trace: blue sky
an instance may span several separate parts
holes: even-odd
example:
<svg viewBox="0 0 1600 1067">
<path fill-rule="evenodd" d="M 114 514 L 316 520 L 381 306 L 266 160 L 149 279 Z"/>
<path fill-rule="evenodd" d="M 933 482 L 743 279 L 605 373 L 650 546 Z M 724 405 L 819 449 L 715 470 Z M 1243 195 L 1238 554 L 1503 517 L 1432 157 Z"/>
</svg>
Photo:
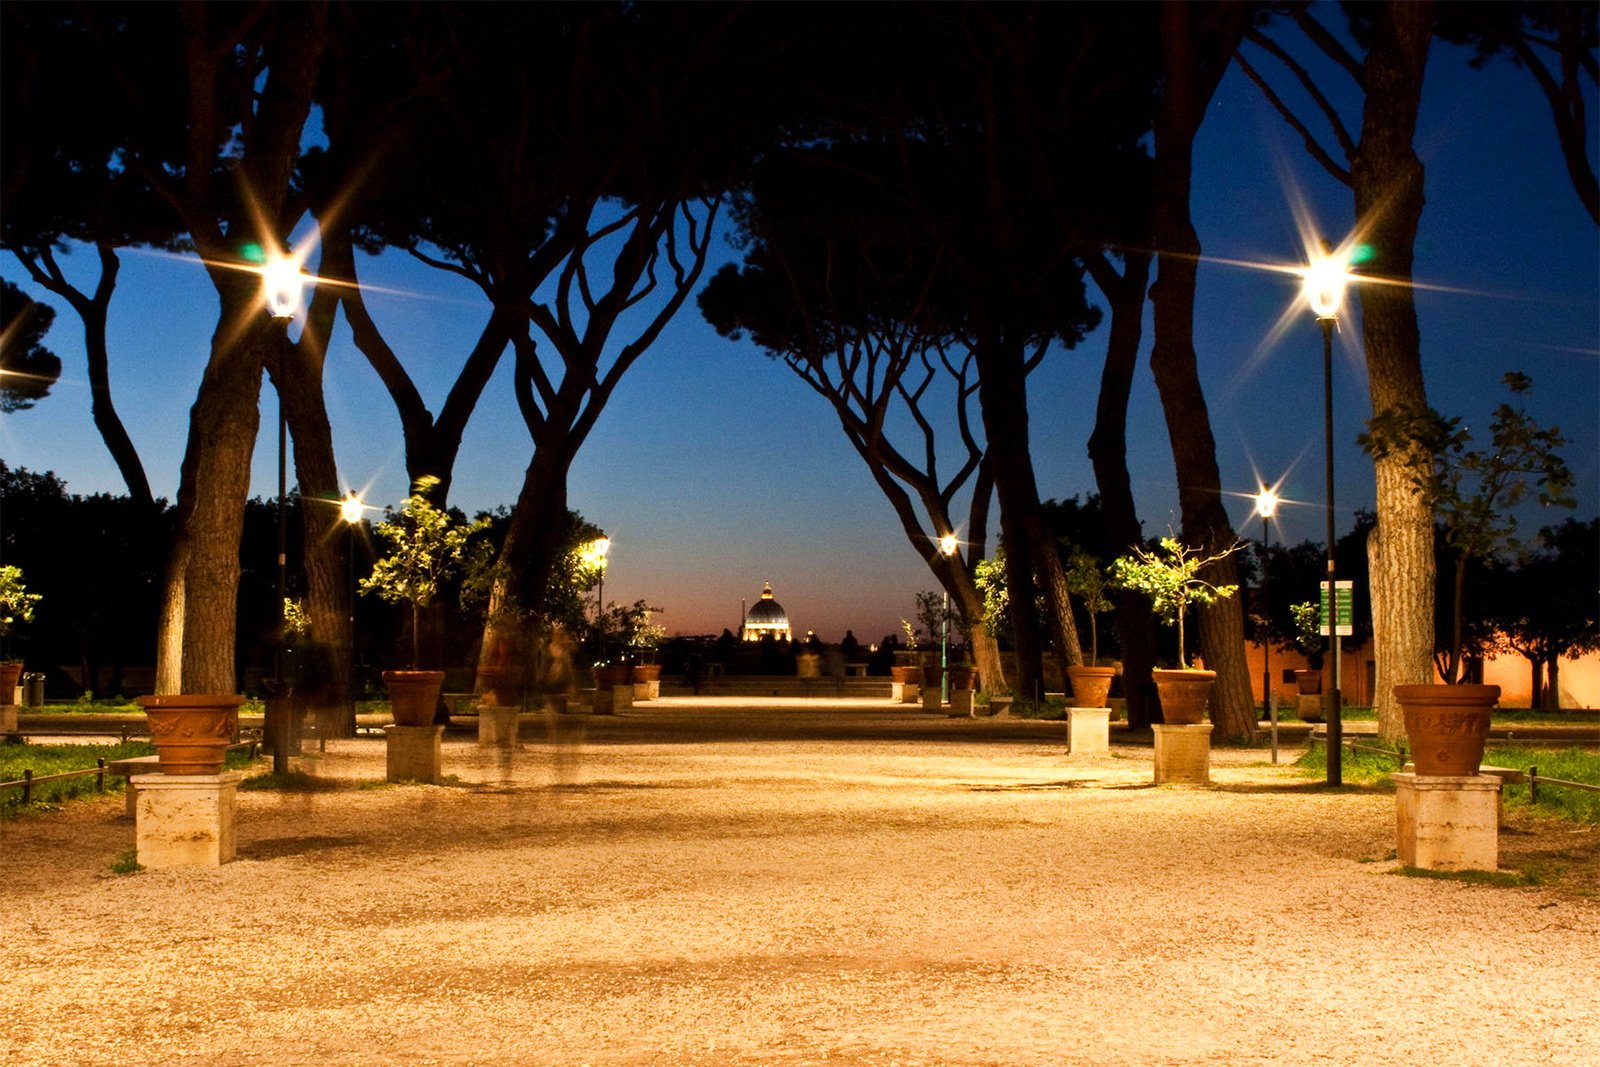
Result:
<svg viewBox="0 0 1600 1067">
<path fill-rule="evenodd" d="M 934 585 L 824 403 L 780 364 L 707 328 L 690 303 L 622 383 L 573 468 L 570 503 L 614 539 L 606 598 L 660 604 L 668 631 L 696 633 L 737 626 L 740 598 L 753 601 L 768 580 L 796 626 L 835 640 L 849 627 L 864 641 L 880 639 L 912 612 L 914 592 Z M 1428 171 L 1427 202 L 1417 247 L 1416 278 L 1446 288 L 1417 294 L 1430 403 L 1478 429 L 1501 398 L 1500 375 L 1515 368 L 1534 377 L 1533 412 L 1566 431 L 1584 518 L 1596 514 L 1600 492 L 1600 243 L 1566 176 L 1543 99 L 1525 74 L 1501 63 L 1473 72 L 1462 51 L 1440 46 L 1432 55 L 1417 145 Z M 1265 352 L 1260 346 L 1295 293 L 1293 278 L 1207 263 L 1200 273 L 1195 338 L 1225 485 L 1244 494 L 1287 473 L 1284 495 L 1312 506 L 1286 508 L 1277 537 L 1321 540 L 1322 410 L 1319 332 L 1308 314 Z M 1292 134 L 1235 69 L 1220 90 L 1197 147 L 1194 214 L 1207 257 L 1288 262 L 1301 252 L 1285 182 L 1297 183 L 1323 229 L 1338 238 L 1352 225 L 1351 195 L 1313 164 Z M 215 294 L 197 265 L 128 251 L 111 316 L 112 377 L 118 405 L 159 495 L 174 496 L 187 422 L 217 314 Z M 395 254 L 364 263 L 364 280 L 408 295 L 371 294 L 368 305 L 435 409 L 488 313 L 471 285 Z M 79 324 L 63 305 L 48 343 L 65 361 L 63 380 L 36 409 L 0 417 L 0 454 L 12 465 L 55 470 L 75 492 L 121 491 L 118 476 L 91 423 Z M 1060 498 L 1095 490 L 1086 454 L 1104 338 L 1103 328 L 1077 350 L 1052 353 L 1031 381 L 1032 447 L 1042 494 Z M 328 362 L 327 390 L 341 472 L 378 504 L 396 502 L 405 492 L 399 425 L 390 402 L 340 324 Z M 495 375 L 468 429 L 457 468 L 453 502 L 471 510 L 513 502 L 531 452 L 510 391 L 509 362 Z M 1370 412 L 1354 315 L 1341 325 L 1335 383 L 1340 522 L 1374 502 L 1370 464 L 1353 442 Z M 1148 534 L 1176 524 L 1176 491 L 1160 406 L 1146 366 L 1141 366 L 1129 415 L 1134 489 Z M 275 491 L 275 436 L 264 431 L 257 449 L 255 493 Z M 8 256 L 0 271 L 52 305 Z M 1229 504 L 1236 526 L 1245 523 L 1251 504 L 1242 497 Z M 263 427 L 276 418 L 275 399 L 263 390 Z M 67 265 L 89 271 L 90 257 L 77 255 Z M 719 237 L 715 255 L 735 255 Z M 1563 514 L 1527 517 L 1534 526 Z"/>
</svg>

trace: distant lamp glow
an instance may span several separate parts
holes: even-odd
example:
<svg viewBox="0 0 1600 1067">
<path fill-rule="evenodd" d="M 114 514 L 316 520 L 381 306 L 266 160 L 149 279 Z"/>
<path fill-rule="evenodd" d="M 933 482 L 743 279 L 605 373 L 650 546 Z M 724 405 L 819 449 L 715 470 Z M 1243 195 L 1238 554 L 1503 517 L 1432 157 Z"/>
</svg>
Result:
<svg viewBox="0 0 1600 1067">
<path fill-rule="evenodd" d="M 1255 513 L 1264 519 L 1269 519 L 1274 516 L 1280 499 L 1272 489 L 1263 487 L 1254 498 L 1255 504 Z"/>
<path fill-rule="evenodd" d="M 353 492 L 340 501 L 340 512 L 342 521 L 349 525 L 354 526 L 361 521 L 365 508 L 364 500 L 357 494 Z"/>
<path fill-rule="evenodd" d="M 958 548 L 959 543 L 956 537 L 953 533 L 948 533 L 939 538 L 939 549 L 942 555 L 949 557 L 954 556 Z"/>
<path fill-rule="evenodd" d="M 585 565 L 591 568 L 604 568 L 609 550 L 610 543 L 608 538 L 602 537 L 587 543 L 580 552 Z"/>
<path fill-rule="evenodd" d="M 1347 259 L 1333 253 L 1319 256 L 1315 256 L 1304 272 L 1302 291 L 1309 305 L 1319 320 L 1337 319 L 1349 279 Z"/>
<path fill-rule="evenodd" d="M 298 259 L 276 254 L 269 258 L 261 272 L 263 296 L 272 317 L 280 319 L 292 318 L 298 312 L 305 278 Z"/>
</svg>

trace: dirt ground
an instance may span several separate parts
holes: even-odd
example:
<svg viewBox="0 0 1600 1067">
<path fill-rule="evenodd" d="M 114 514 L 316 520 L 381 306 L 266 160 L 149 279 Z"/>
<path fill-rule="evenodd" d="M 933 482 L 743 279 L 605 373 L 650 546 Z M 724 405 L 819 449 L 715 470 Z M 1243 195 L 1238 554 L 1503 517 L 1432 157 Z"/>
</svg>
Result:
<svg viewBox="0 0 1600 1067">
<path fill-rule="evenodd" d="M 238 795 L 238 861 L 219 868 L 112 874 L 109 865 L 133 844 L 120 795 L 0 823 L 0 943 L 4 972 L 0 1063 L 23 1065 L 759 1065 L 1600 1064 L 1600 896 L 1582 882 L 1517 888 L 1395 876 L 1393 795 L 1377 790 L 1328 791 L 1246 749 L 1214 752 L 1212 789 L 1153 787 L 1149 747 L 1120 746 L 1109 756 L 1069 755 L 1062 723 L 945 720 L 884 704 L 663 700 L 611 719 L 527 720 L 518 752 L 479 750 L 467 734 L 445 739 L 446 786 L 385 785 L 382 740 L 339 741 L 301 761 L 319 789 Z M 1508 858 L 1594 855 L 1595 835 L 1517 824 L 1501 839 Z"/>
</svg>

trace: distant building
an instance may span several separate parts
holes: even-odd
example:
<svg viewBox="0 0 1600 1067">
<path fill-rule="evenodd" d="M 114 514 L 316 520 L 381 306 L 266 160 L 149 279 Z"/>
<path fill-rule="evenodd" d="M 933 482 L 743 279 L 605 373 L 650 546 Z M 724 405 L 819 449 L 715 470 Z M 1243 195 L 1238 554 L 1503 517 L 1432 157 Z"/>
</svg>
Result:
<svg viewBox="0 0 1600 1067">
<path fill-rule="evenodd" d="M 769 635 L 776 640 L 792 641 L 792 631 L 786 612 L 774 598 L 770 583 L 765 583 L 760 599 L 749 610 L 744 618 L 741 637 L 745 642 L 758 642 Z"/>
</svg>

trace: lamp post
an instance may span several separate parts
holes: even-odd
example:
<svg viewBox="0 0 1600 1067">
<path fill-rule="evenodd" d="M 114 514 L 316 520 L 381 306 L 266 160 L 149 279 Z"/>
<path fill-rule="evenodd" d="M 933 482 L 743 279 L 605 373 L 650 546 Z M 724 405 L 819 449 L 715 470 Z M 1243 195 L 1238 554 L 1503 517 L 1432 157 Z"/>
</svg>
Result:
<svg viewBox="0 0 1600 1067">
<path fill-rule="evenodd" d="M 946 584 L 943 593 L 943 606 L 941 616 L 941 704 L 949 702 L 948 649 L 949 614 L 948 607 L 948 588 Z M 939 552 L 948 561 L 954 556 L 958 548 L 958 542 L 954 533 L 947 533 L 939 539 Z"/>
<path fill-rule="evenodd" d="M 605 636 L 601 629 L 603 610 L 603 583 L 610 543 L 609 538 L 602 536 L 587 543 L 581 551 L 581 557 L 585 565 L 598 571 L 595 619 L 596 633 L 601 643 L 600 656 L 603 660 L 606 654 L 605 643 Z"/>
<path fill-rule="evenodd" d="M 271 734 L 274 753 L 274 773 L 288 773 L 288 739 L 290 715 L 284 704 L 284 667 L 286 632 L 285 606 L 287 598 L 286 466 L 287 438 L 282 361 L 281 357 L 278 378 L 277 597 L 280 619 L 279 633 L 274 659 L 274 685 L 277 707 Z M 298 310 L 304 281 L 298 260 L 275 253 L 261 269 L 263 300 L 272 319 L 282 325 L 281 344 L 285 349 L 288 344 L 287 326 Z"/>
<path fill-rule="evenodd" d="M 1330 682 L 1325 688 L 1325 716 L 1327 724 L 1327 785 L 1342 786 L 1342 726 L 1339 684 L 1339 649 L 1337 616 L 1335 548 L 1333 400 L 1332 377 L 1332 337 L 1348 279 L 1347 262 L 1325 250 L 1323 255 L 1315 256 L 1304 273 L 1303 292 L 1322 330 L 1325 434 L 1325 501 L 1327 532 L 1326 584 L 1328 609 Z"/>
<path fill-rule="evenodd" d="M 1262 518 L 1263 538 L 1262 575 L 1262 616 L 1265 621 L 1270 619 L 1270 593 L 1268 552 L 1270 548 L 1270 521 L 1275 513 L 1279 500 L 1277 494 L 1270 488 L 1262 487 L 1255 497 L 1255 512 Z M 1271 640 L 1264 628 L 1262 637 L 1263 663 L 1263 696 L 1270 724 L 1271 754 L 1273 765 L 1278 763 L 1278 724 L 1276 703 L 1271 680 L 1270 656 Z"/>
<path fill-rule="evenodd" d="M 355 606 L 357 593 L 355 555 L 356 551 L 356 528 L 362 520 L 365 507 L 364 500 L 352 490 L 340 503 L 340 515 L 347 528 L 347 557 L 349 596 L 347 623 L 348 672 L 347 683 L 353 713 L 359 690 L 355 635 Z"/>
</svg>

